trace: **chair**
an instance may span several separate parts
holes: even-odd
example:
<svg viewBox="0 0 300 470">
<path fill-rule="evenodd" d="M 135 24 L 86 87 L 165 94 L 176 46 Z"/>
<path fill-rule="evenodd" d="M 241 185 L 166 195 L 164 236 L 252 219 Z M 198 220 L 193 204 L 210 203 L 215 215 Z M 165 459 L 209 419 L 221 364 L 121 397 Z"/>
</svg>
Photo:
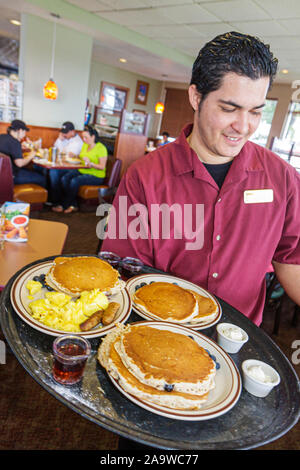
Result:
<svg viewBox="0 0 300 470">
<path fill-rule="evenodd" d="M 2 204 L 6 201 L 13 201 L 13 185 L 12 168 L 10 158 L 4 154 L 0 154 L 0 204 Z"/>
<path fill-rule="evenodd" d="M 103 184 L 98 186 L 94 186 L 86 185 L 80 186 L 78 193 L 79 204 L 81 209 L 89 206 L 93 206 L 97 205 L 101 202 L 111 202 L 119 184 L 122 164 L 122 160 L 118 159 L 113 160 L 113 157 L 108 158 L 107 165 L 107 175 L 106 180 Z"/>
<path fill-rule="evenodd" d="M 117 190 L 120 180 L 120 176 L 121 172 L 122 162 L 120 159 L 116 159 L 111 170 L 110 176 L 107 185 L 104 185 L 98 188 L 98 201 L 99 203 L 106 202 L 111 203 Z"/>
<path fill-rule="evenodd" d="M 21 184 L 14 185 L 13 181 L 12 164 L 9 156 L 1 153 L 0 156 L 0 203 L 4 203 L 5 201 L 24 202 L 30 203 L 32 210 L 37 211 L 41 210 L 43 208 L 43 204 L 48 200 L 48 192 L 46 189 L 39 185 L 31 183 Z"/>
<path fill-rule="evenodd" d="M 98 189 L 98 203 L 101 204 L 106 203 L 110 204 L 112 203 L 117 190 L 120 179 L 120 177 L 122 162 L 121 160 L 117 159 L 114 164 L 111 173 L 107 186 L 103 186 Z M 100 252 L 103 240 L 99 237 L 99 242 L 97 248 L 96 255 Z M 108 213 L 102 219 L 104 226 L 108 219 Z"/>
<path fill-rule="evenodd" d="M 272 333 L 277 335 L 279 331 L 280 322 L 282 309 L 283 309 L 284 301 L 288 298 L 284 290 L 281 286 L 276 276 L 275 272 L 268 272 L 267 275 L 267 288 L 266 293 L 265 308 L 269 308 L 270 306 L 274 306 L 275 310 L 275 316 L 273 329 Z"/>
</svg>

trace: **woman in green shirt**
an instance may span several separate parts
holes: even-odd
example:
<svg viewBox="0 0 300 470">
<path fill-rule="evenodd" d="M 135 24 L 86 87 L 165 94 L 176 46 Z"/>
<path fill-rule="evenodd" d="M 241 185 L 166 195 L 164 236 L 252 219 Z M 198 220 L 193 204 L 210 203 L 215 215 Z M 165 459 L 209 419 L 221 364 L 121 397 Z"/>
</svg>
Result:
<svg viewBox="0 0 300 470">
<path fill-rule="evenodd" d="M 64 213 L 70 213 L 78 210 L 77 203 L 77 194 L 80 186 L 85 185 L 95 185 L 97 186 L 103 184 L 106 174 L 107 150 L 105 146 L 99 141 L 99 136 L 96 130 L 90 126 L 86 126 L 82 134 L 82 138 L 84 142 L 79 156 L 84 162 L 86 168 L 82 169 L 68 171 L 61 179 L 62 188 L 64 193 L 63 207 L 65 208 Z"/>
</svg>

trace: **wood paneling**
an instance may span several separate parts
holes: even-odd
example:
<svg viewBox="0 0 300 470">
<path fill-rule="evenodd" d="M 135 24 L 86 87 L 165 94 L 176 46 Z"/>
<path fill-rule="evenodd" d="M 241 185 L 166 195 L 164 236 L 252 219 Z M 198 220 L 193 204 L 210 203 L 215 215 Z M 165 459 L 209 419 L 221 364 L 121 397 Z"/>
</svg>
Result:
<svg viewBox="0 0 300 470">
<path fill-rule="evenodd" d="M 42 148 L 48 148 L 52 146 L 57 138 L 60 130 L 60 128 L 54 128 L 38 126 L 33 126 L 26 123 L 26 124 L 31 130 L 25 135 L 33 141 L 42 138 Z M 0 134 L 6 133 L 8 127 L 9 127 L 10 123 L 0 122 Z"/>
<path fill-rule="evenodd" d="M 165 105 L 165 109 L 162 118 L 160 130 L 160 134 L 165 131 L 169 133 L 171 137 L 177 137 L 184 126 L 189 123 L 193 121 L 194 115 L 194 111 L 189 103 L 188 90 L 179 89 L 173 88 L 167 88 L 166 91 Z"/>
<path fill-rule="evenodd" d="M 138 135 L 132 134 L 118 133 L 116 140 L 114 153 L 114 157 L 122 160 L 122 164 L 121 175 L 123 175 L 126 170 L 131 164 L 145 153 L 145 149 L 147 141 L 147 136 Z"/>
</svg>

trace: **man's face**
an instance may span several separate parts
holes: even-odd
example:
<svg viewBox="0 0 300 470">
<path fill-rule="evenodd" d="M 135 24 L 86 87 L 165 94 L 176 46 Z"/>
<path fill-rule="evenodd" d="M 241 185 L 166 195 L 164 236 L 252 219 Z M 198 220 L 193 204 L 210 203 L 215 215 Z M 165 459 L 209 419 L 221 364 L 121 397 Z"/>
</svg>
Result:
<svg viewBox="0 0 300 470">
<path fill-rule="evenodd" d="M 26 135 L 26 130 L 22 129 L 19 129 L 17 132 L 17 139 L 20 141 L 24 139 Z"/>
<path fill-rule="evenodd" d="M 75 131 L 74 130 L 70 130 L 70 131 L 64 134 L 65 138 L 65 139 L 69 140 L 70 139 L 75 135 Z"/>
<path fill-rule="evenodd" d="M 217 162 L 221 163 L 225 156 L 227 162 L 238 155 L 244 145 L 250 137 L 256 130 L 260 122 L 262 111 L 269 86 L 269 77 L 265 77 L 255 80 L 253 80 L 245 76 L 240 76 L 234 73 L 228 73 L 224 77 L 220 88 L 208 94 L 202 103 L 199 112 L 199 105 L 201 100 L 201 96 L 197 91 L 195 85 L 191 85 L 189 91 L 191 104 L 195 110 L 193 136 L 198 155 L 204 159 L 209 158 L 219 157 Z"/>
</svg>

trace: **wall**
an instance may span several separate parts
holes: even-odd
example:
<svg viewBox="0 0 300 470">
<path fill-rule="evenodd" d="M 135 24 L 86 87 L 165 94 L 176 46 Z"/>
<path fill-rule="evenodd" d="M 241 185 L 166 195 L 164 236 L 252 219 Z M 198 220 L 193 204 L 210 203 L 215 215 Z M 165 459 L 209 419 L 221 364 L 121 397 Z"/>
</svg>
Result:
<svg viewBox="0 0 300 470">
<path fill-rule="evenodd" d="M 146 77 L 98 62 L 92 61 L 91 66 L 88 92 L 88 96 L 92 110 L 92 118 L 94 105 L 99 105 L 99 97 L 101 81 L 112 83 L 126 87 L 130 89 L 128 100 L 127 108 L 130 112 L 134 109 L 139 109 L 144 111 L 150 115 L 149 120 L 148 137 L 156 137 L 158 128 L 159 116 L 155 114 L 154 110 L 156 102 L 160 99 L 162 84 L 163 82 Z M 140 80 L 149 83 L 149 92 L 148 94 L 147 105 L 134 104 L 137 80 Z"/>
<path fill-rule="evenodd" d="M 20 50 L 20 67 L 19 76 L 24 82 L 23 118 L 28 124 L 41 126 L 58 127 L 66 120 L 71 120 L 77 129 L 82 129 L 84 124 L 84 115 L 87 97 L 92 47 L 92 38 L 84 34 L 57 24 L 54 70 L 54 80 L 58 86 L 59 95 L 56 101 L 47 100 L 43 96 L 43 87 L 50 77 L 52 50 L 53 29 L 54 23 L 28 14 L 22 14 L 22 20 Z"/>
</svg>

